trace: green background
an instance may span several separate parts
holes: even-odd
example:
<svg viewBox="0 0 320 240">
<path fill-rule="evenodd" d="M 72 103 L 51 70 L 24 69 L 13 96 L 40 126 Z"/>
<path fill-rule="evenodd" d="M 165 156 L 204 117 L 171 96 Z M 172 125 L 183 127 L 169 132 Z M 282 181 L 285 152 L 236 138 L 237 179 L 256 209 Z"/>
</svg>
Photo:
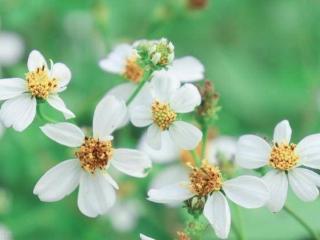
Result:
<svg viewBox="0 0 320 240">
<path fill-rule="evenodd" d="M 212 80 L 221 97 L 220 102 L 222 109 L 214 127 L 222 134 L 237 136 L 246 133 L 258 133 L 270 138 L 275 124 L 283 119 L 288 119 L 293 127 L 293 139 L 297 142 L 303 136 L 320 131 L 319 117 L 320 79 L 320 2 L 313 0 L 269 0 L 265 1 L 247 0 L 210 0 L 205 8 L 197 10 L 188 7 L 187 0 L 157 1 L 149 0 L 64 1 L 0 0 L 0 13 L 2 30 L 18 32 L 24 39 L 26 46 L 25 56 L 19 64 L 3 69 L 3 77 L 25 76 L 27 55 L 33 49 L 38 49 L 48 58 L 66 63 L 72 71 L 73 77 L 68 90 L 61 95 L 67 104 L 77 115 L 76 121 L 83 126 L 90 126 L 94 107 L 107 90 L 123 81 L 120 77 L 103 72 L 96 63 L 117 43 L 145 38 L 151 39 L 166 37 L 174 43 L 177 57 L 192 55 L 201 60 L 205 66 L 207 79 Z M 44 172 L 59 162 L 72 157 L 72 151 L 46 138 L 37 128 L 43 123 L 38 119 L 22 134 L 9 129 L 0 140 L 0 186 L 3 190 L 0 196 L 0 221 L 11 229 L 15 239 L 137 239 L 140 231 L 159 240 L 173 239 L 174 232 L 183 228 L 184 211 L 174 211 L 163 206 L 145 201 L 147 186 L 152 177 L 153 173 L 145 180 L 119 177 L 118 181 L 129 186 L 129 195 L 139 199 L 143 211 L 135 229 L 127 233 L 118 233 L 112 228 L 109 220 L 112 216 L 90 219 L 80 214 L 76 204 L 76 193 L 57 203 L 42 203 L 31 193 L 35 183 Z M 284 212 L 274 215 L 265 209 L 249 210 L 241 209 L 244 228 L 247 239 L 308 239 L 307 232 Z M 289 205 L 308 221 L 313 228 L 320 232 L 320 201 L 303 203 L 290 193 Z M 142 131 L 128 127 L 117 133 L 118 145 L 134 147 Z M 203 239 L 216 239 L 211 228 Z"/>
</svg>

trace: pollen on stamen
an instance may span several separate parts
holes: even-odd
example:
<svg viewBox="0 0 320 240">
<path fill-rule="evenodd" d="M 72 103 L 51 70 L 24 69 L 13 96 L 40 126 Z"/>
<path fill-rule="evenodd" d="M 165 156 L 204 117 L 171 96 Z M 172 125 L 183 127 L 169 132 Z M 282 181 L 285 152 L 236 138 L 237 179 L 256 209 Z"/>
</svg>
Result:
<svg viewBox="0 0 320 240">
<path fill-rule="evenodd" d="M 48 69 L 44 66 L 42 66 L 33 71 L 26 73 L 26 75 L 27 87 L 32 96 L 41 99 L 47 99 L 51 93 L 55 91 L 58 87 L 58 83 L 56 79 L 49 76 Z"/>
<path fill-rule="evenodd" d="M 138 64 L 136 56 L 131 56 L 133 57 L 128 58 L 126 62 L 125 69 L 123 75 L 125 78 L 133 82 L 134 83 L 139 83 L 143 76 L 144 72 L 143 68 Z"/>
<path fill-rule="evenodd" d="M 211 165 L 206 161 L 203 161 L 201 167 L 193 167 L 192 165 L 192 171 L 189 176 L 190 180 L 190 185 L 192 193 L 193 192 L 198 196 L 202 197 L 207 195 L 213 192 L 218 191 L 222 188 L 222 183 L 223 181 L 221 173 L 218 167 Z"/>
<path fill-rule="evenodd" d="M 152 114 L 153 122 L 162 130 L 167 130 L 176 119 L 177 115 L 171 108 L 168 103 L 162 103 L 158 101 L 154 101 L 152 105 Z"/>
<path fill-rule="evenodd" d="M 296 145 L 294 144 L 281 144 L 275 143 L 273 147 L 272 148 L 269 160 L 269 164 L 274 168 L 285 171 L 289 170 L 293 168 L 298 164 L 299 158 L 295 151 Z"/>
<path fill-rule="evenodd" d="M 104 141 L 90 137 L 86 137 L 84 142 L 75 154 L 76 157 L 80 160 L 81 166 L 83 169 L 90 173 L 94 174 L 96 170 L 101 170 L 105 168 L 107 166 L 113 155 L 113 151 L 112 142 L 110 141 Z"/>
</svg>

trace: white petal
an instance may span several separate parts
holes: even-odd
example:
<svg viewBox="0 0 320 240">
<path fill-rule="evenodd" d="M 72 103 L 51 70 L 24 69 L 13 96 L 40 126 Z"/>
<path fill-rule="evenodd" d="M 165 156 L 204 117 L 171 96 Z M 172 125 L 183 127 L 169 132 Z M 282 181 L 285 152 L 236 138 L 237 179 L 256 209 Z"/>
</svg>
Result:
<svg viewBox="0 0 320 240">
<path fill-rule="evenodd" d="M 277 124 L 274 130 L 273 141 L 275 143 L 286 143 L 286 144 L 290 143 L 291 136 L 292 132 L 289 122 L 286 120 L 284 120 Z"/>
<path fill-rule="evenodd" d="M 16 97 L 20 95 L 26 91 L 26 81 L 22 79 L 18 78 L 9 78 L 5 79 L 0 79 L 0 100 L 4 100 Z"/>
<path fill-rule="evenodd" d="M 65 119 L 70 119 L 75 117 L 74 113 L 69 110 L 66 106 L 63 100 L 57 95 L 50 95 L 47 99 L 48 104 L 57 110 L 63 113 Z"/>
<path fill-rule="evenodd" d="M 237 145 L 237 139 L 233 137 L 227 136 L 220 136 L 210 141 L 209 141 L 207 150 L 208 156 L 208 161 L 213 164 L 219 164 L 219 160 L 221 160 L 217 158 L 221 155 L 224 159 L 229 160 L 233 160 L 234 157 L 236 153 Z"/>
<path fill-rule="evenodd" d="M 133 125 L 137 127 L 144 127 L 149 125 L 152 124 L 153 120 L 152 119 L 152 115 L 151 106 L 145 106 L 141 105 L 135 107 L 130 110 L 130 118 Z"/>
<path fill-rule="evenodd" d="M 147 174 L 147 170 L 152 167 L 151 161 L 147 155 L 147 154 L 137 150 L 125 149 L 116 149 L 114 153 L 113 160 L 112 158 L 111 164 L 120 171 L 131 176 L 138 177 L 145 177 Z"/>
<path fill-rule="evenodd" d="M 111 176 L 112 175 L 110 175 L 106 172 L 101 172 L 102 176 L 106 178 L 106 179 L 114 188 L 118 190 L 119 188 L 119 187 L 117 183 Z"/>
<path fill-rule="evenodd" d="M 237 152 L 235 160 L 237 164 L 244 168 L 253 169 L 261 167 L 267 164 L 271 152 L 271 148 L 269 144 L 263 139 L 257 136 L 253 135 L 245 135 L 241 137 L 240 138 L 237 145 Z"/>
<path fill-rule="evenodd" d="M 151 238 L 143 234 L 140 234 L 140 239 L 143 240 L 156 240 L 153 238 Z"/>
<path fill-rule="evenodd" d="M 162 163 L 166 163 L 174 161 L 178 159 L 179 158 L 180 150 L 172 140 L 170 136 L 169 135 L 168 131 L 165 131 L 161 133 L 162 137 L 162 141 L 161 148 L 157 150 L 156 150 L 150 147 L 147 142 L 147 136 L 146 132 L 142 136 L 138 145 L 138 149 L 148 154 L 148 155 L 151 159 L 153 162 Z"/>
<path fill-rule="evenodd" d="M 35 117 L 36 113 L 36 107 L 37 103 L 35 98 L 33 98 L 28 94 L 24 94 L 14 98 L 10 99 L 6 101 L 5 101 L 1 107 L 0 114 L 0 118 L 3 123 L 7 128 L 12 127 L 16 130 L 20 132 L 24 130 L 31 124 Z"/>
<path fill-rule="evenodd" d="M 173 140 L 180 148 L 188 150 L 191 150 L 197 147 L 197 146 L 200 142 L 202 137 L 202 132 L 196 127 L 189 123 L 182 121 L 176 121 L 170 126 L 169 131 L 170 135 Z"/>
<path fill-rule="evenodd" d="M 297 144 L 296 151 L 300 158 L 300 162 L 299 163 L 306 166 L 311 168 L 320 169 L 320 134 L 314 134 L 304 138 Z"/>
<path fill-rule="evenodd" d="M 170 185 L 171 185 L 178 182 L 187 182 L 189 179 L 189 173 L 190 173 L 189 169 L 181 164 L 177 163 L 178 164 L 171 165 L 167 167 L 160 172 L 154 177 L 153 178 L 150 184 L 150 188 L 156 189 Z"/>
<path fill-rule="evenodd" d="M 89 217 L 97 217 L 98 215 L 102 215 L 106 213 L 114 204 L 116 199 L 116 194 L 114 189 L 106 178 L 100 174 L 93 174 L 82 172 L 80 179 L 79 191 L 78 198 L 78 206 L 81 212 L 85 215 Z"/>
<path fill-rule="evenodd" d="M 200 94 L 198 90 L 194 85 L 190 84 L 185 84 L 180 88 L 176 91 L 173 94 L 170 99 L 170 105 L 172 109 L 179 113 L 187 113 L 192 111 L 196 108 L 195 107 L 199 106 L 201 102 L 201 98 Z"/>
<path fill-rule="evenodd" d="M 294 170 L 299 173 L 303 175 L 309 180 L 315 184 L 316 186 L 320 187 L 320 175 L 317 173 L 311 170 L 304 168 L 295 168 Z"/>
<path fill-rule="evenodd" d="M 34 194 L 38 196 L 41 201 L 52 202 L 60 200 L 74 191 L 78 185 L 81 171 L 81 168 L 78 159 L 73 159 L 64 161 L 52 168 L 43 175 L 37 183 L 33 191 Z"/>
<path fill-rule="evenodd" d="M 99 66 L 105 71 L 117 74 L 122 74 L 125 68 L 126 62 L 126 61 L 133 53 L 133 49 L 130 45 L 126 44 L 121 44 L 117 46 L 116 46 L 107 57 L 99 62 Z"/>
<path fill-rule="evenodd" d="M 180 83 L 179 81 L 175 79 L 170 77 L 166 72 L 162 72 L 155 75 L 154 75 L 151 81 L 152 91 L 154 99 L 158 100 L 162 102 L 168 102 L 170 99 L 172 94 L 180 87 Z"/>
<path fill-rule="evenodd" d="M 217 236 L 222 239 L 227 239 L 230 231 L 231 220 L 230 209 L 227 201 L 223 194 L 220 192 L 215 192 L 208 198 L 204 207 L 203 213 L 204 215 L 212 226 Z"/>
<path fill-rule="evenodd" d="M 58 85 L 60 90 L 65 89 L 65 88 L 69 83 L 71 79 L 71 72 L 70 70 L 65 64 L 61 63 L 55 63 L 52 67 L 51 72 L 51 76 L 57 80 L 58 81 Z"/>
<path fill-rule="evenodd" d="M 64 122 L 60 123 L 52 124 L 47 124 L 41 127 L 40 128 L 44 134 L 54 141 L 63 145 L 70 147 L 79 147 L 84 141 L 85 136 L 81 129 L 75 125 L 70 123 Z"/>
<path fill-rule="evenodd" d="M 177 79 L 181 82 L 195 82 L 203 79 L 204 77 L 204 67 L 201 62 L 197 59 L 191 56 L 187 56 L 177 59 L 175 59 L 170 67 L 169 66 L 168 72 L 169 74 Z"/>
<path fill-rule="evenodd" d="M 306 202 L 313 201 L 317 198 L 319 194 L 319 190 L 317 188 L 316 184 L 310 179 L 301 171 L 297 168 L 298 169 L 292 169 L 292 170 L 288 172 L 289 183 L 291 187 L 294 192 L 301 200 Z"/>
<path fill-rule="evenodd" d="M 24 47 L 24 42 L 20 35 L 16 34 L 18 33 L 1 31 L 0 34 L 0 66 L 10 66 L 16 64 L 23 57 L 24 51 L 25 45 Z"/>
<path fill-rule="evenodd" d="M 152 148 L 156 150 L 159 150 L 161 148 L 162 144 L 162 132 L 160 128 L 154 124 L 152 124 L 152 125 L 148 127 L 147 132 L 146 141 L 148 145 Z"/>
<path fill-rule="evenodd" d="M 180 182 L 173 184 L 163 187 L 156 189 L 150 189 L 148 192 L 148 200 L 154 202 L 159 203 L 170 204 L 174 204 L 181 203 L 186 200 L 190 198 L 194 195 L 189 189 L 189 183 L 187 182 Z"/>
<path fill-rule="evenodd" d="M 45 66 L 46 69 L 47 67 L 47 63 L 45 59 L 42 54 L 38 51 L 37 50 L 33 50 L 29 55 L 27 64 L 28 68 L 29 71 L 33 71 L 37 69 L 38 68 L 42 68 L 40 67 Z"/>
<path fill-rule="evenodd" d="M 270 211 L 275 212 L 279 212 L 283 207 L 286 201 L 287 197 L 288 184 L 288 180 L 286 175 L 284 171 L 281 171 L 271 170 L 262 178 L 268 187 L 270 192 L 270 199 L 267 205 Z"/>
<path fill-rule="evenodd" d="M 269 189 L 264 182 L 260 179 L 256 177 L 252 176 L 241 176 L 230 180 L 225 181 L 223 185 L 223 190 L 228 198 L 237 204 L 243 207 L 248 208 L 257 208 L 261 207 L 266 204 L 270 197 Z"/>
<path fill-rule="evenodd" d="M 103 138 L 104 138 L 112 133 L 123 121 L 127 113 L 126 106 L 124 102 L 117 99 L 113 96 L 106 96 L 100 101 L 96 107 L 94 114 L 93 123 L 93 133 L 94 137 Z"/>
</svg>

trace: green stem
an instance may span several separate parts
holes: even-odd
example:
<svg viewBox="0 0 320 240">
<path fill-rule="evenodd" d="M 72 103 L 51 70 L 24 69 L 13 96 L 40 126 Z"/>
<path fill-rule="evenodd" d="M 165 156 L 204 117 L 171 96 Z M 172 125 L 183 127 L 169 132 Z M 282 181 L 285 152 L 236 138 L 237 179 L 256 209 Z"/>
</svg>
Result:
<svg viewBox="0 0 320 240">
<path fill-rule="evenodd" d="M 52 119 L 45 114 L 44 114 L 42 109 L 41 106 L 42 103 L 37 103 L 37 110 L 38 116 L 45 122 L 54 123 L 58 122 L 56 120 Z"/>
<path fill-rule="evenodd" d="M 242 239 L 242 236 L 239 229 L 237 227 L 234 221 L 232 221 L 232 227 L 233 231 L 235 234 L 237 238 L 238 239 Z"/>
<path fill-rule="evenodd" d="M 191 150 L 190 153 L 191 153 L 193 158 L 195 161 L 195 165 L 199 167 L 201 166 L 201 160 L 195 150 Z"/>
<path fill-rule="evenodd" d="M 289 207 L 285 205 L 283 209 L 290 215 L 306 229 L 310 235 L 312 239 L 319 240 L 320 240 L 319 236 L 318 235 L 306 222 L 291 209 Z"/>
<path fill-rule="evenodd" d="M 244 240 L 245 238 L 245 237 L 243 229 L 243 224 L 240 210 L 238 206 L 236 204 L 234 208 L 236 214 L 237 220 L 237 226 L 236 228 L 238 233 L 238 237 L 240 240 Z M 233 225 L 235 225 L 234 223 Z"/>
<path fill-rule="evenodd" d="M 203 134 L 202 139 L 201 157 L 201 159 L 203 159 L 207 156 L 204 155 L 206 155 L 206 151 L 208 136 L 208 127 L 207 123 L 204 123 L 202 129 Z"/>
<path fill-rule="evenodd" d="M 145 84 L 145 83 L 149 81 L 151 74 L 152 76 L 153 70 L 146 70 L 143 76 L 143 79 L 142 79 L 137 87 L 127 100 L 126 103 L 127 106 L 131 105 L 130 104 L 138 94 L 141 90 Z"/>
</svg>

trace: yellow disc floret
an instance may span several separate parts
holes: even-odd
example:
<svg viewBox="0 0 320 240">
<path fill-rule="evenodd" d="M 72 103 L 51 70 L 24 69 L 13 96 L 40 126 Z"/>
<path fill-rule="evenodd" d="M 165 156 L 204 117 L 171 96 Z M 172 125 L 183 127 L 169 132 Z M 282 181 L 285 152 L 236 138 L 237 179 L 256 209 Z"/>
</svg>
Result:
<svg viewBox="0 0 320 240">
<path fill-rule="evenodd" d="M 81 166 L 84 170 L 93 174 L 97 169 L 101 170 L 107 166 L 113 155 L 112 141 L 101 141 L 101 140 L 90 137 L 86 137 L 84 142 L 75 154 L 78 159 L 80 160 Z"/>
<path fill-rule="evenodd" d="M 38 68 L 33 71 L 27 73 L 26 75 L 27 87 L 32 96 L 41 99 L 47 99 L 51 93 L 55 91 L 57 89 L 58 83 L 56 79 L 51 77 L 48 72 L 47 68 L 44 66 Z"/>
<path fill-rule="evenodd" d="M 273 147 L 272 148 L 271 154 L 269 160 L 269 164 L 274 168 L 285 171 L 294 168 L 297 164 L 299 160 L 299 158 L 295 151 L 296 145 L 294 144 L 288 144 L 280 143 L 282 144 L 275 143 Z"/>
<path fill-rule="evenodd" d="M 162 103 L 158 101 L 154 101 L 152 105 L 152 118 L 154 123 L 162 130 L 167 130 L 170 126 L 176 119 L 177 115 L 171 108 L 168 103 Z"/>
<path fill-rule="evenodd" d="M 136 56 L 131 56 L 133 57 L 128 58 L 126 62 L 125 69 L 123 75 L 125 78 L 133 82 L 134 83 L 139 83 L 143 76 L 144 72 L 143 68 L 138 64 Z"/>
<path fill-rule="evenodd" d="M 193 167 L 189 177 L 190 179 L 191 187 L 191 191 L 195 193 L 198 196 L 206 196 L 211 193 L 215 191 L 219 191 L 222 187 L 222 184 L 223 180 L 219 168 L 209 164 L 207 161 L 204 161 L 201 167 Z"/>
</svg>

